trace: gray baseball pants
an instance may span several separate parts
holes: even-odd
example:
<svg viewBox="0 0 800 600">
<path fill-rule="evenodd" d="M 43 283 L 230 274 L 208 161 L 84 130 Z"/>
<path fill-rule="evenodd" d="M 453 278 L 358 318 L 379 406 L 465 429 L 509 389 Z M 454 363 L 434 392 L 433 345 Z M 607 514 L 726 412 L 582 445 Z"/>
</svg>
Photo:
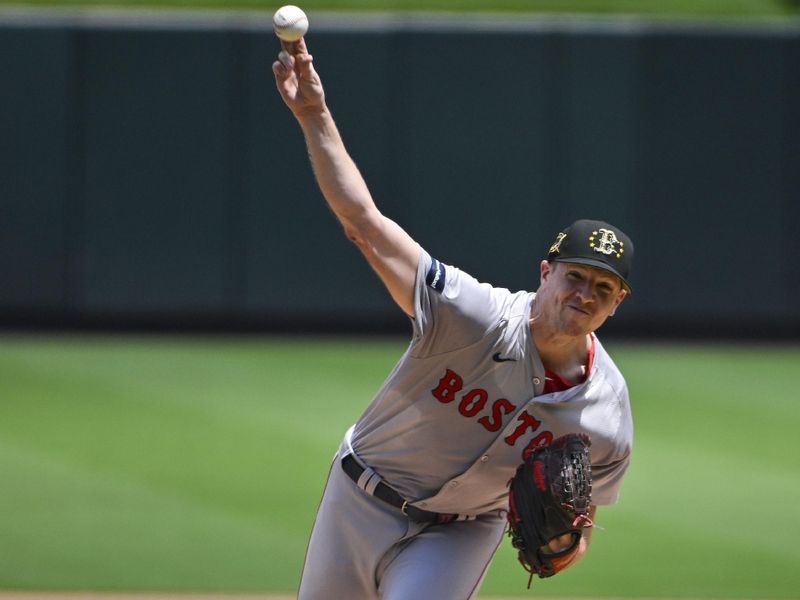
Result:
<svg viewBox="0 0 800 600">
<path fill-rule="evenodd" d="M 445 524 L 424 524 L 411 521 L 396 508 L 364 492 L 343 472 L 338 453 L 333 462 L 309 543 L 297 600 L 375 600 L 467 600 L 476 597 L 491 560 L 501 540 L 505 526 L 505 518 L 499 513 L 491 513 L 466 521 L 457 521 Z"/>
</svg>

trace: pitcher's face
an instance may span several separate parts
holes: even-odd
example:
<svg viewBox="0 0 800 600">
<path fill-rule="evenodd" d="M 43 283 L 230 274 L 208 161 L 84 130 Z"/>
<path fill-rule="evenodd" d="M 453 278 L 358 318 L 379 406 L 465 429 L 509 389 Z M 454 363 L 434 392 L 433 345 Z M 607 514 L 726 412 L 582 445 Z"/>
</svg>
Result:
<svg viewBox="0 0 800 600">
<path fill-rule="evenodd" d="M 541 284 L 537 293 L 537 308 L 548 322 L 562 332 L 569 335 L 584 335 L 598 329 L 616 309 L 628 293 L 622 287 L 622 281 L 615 275 L 602 269 L 575 263 L 542 261 L 540 266 Z"/>
</svg>

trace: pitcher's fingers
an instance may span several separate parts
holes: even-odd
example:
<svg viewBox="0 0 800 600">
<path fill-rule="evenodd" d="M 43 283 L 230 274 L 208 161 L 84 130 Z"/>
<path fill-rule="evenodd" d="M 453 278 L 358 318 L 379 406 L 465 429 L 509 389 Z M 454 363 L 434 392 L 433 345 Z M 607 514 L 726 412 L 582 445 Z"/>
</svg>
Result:
<svg viewBox="0 0 800 600">
<path fill-rule="evenodd" d="M 313 55 L 299 55 L 297 59 L 298 68 L 297 71 L 301 79 L 316 84 L 320 83 L 320 79 L 313 66 Z"/>
<path fill-rule="evenodd" d="M 288 72 L 285 66 L 277 59 L 272 65 L 272 70 L 275 76 L 281 78 L 285 78 Z"/>
<path fill-rule="evenodd" d="M 307 46 L 303 37 L 299 40 L 294 42 L 289 42 L 282 40 L 280 42 L 283 49 L 287 52 L 292 55 L 308 54 Z"/>
<path fill-rule="evenodd" d="M 278 59 L 283 65 L 286 69 L 290 70 L 294 69 L 295 62 L 295 58 L 291 54 L 284 50 L 282 50 L 278 55 Z"/>
<path fill-rule="evenodd" d="M 305 74 L 310 73 L 314 71 L 313 66 L 313 56 L 309 54 L 305 54 L 296 56 L 296 64 L 298 65 L 300 72 Z"/>
</svg>

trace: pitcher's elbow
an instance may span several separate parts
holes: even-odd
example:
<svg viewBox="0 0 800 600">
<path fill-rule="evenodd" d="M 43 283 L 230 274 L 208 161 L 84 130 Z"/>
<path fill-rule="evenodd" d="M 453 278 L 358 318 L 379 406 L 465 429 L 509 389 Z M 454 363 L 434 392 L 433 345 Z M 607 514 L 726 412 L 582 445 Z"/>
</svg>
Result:
<svg viewBox="0 0 800 600">
<path fill-rule="evenodd" d="M 368 218 L 362 218 L 357 221 L 351 220 L 343 221 L 343 226 L 346 237 L 361 250 L 364 251 L 372 246 L 376 238 L 380 233 L 380 223 L 374 219 Z"/>
</svg>

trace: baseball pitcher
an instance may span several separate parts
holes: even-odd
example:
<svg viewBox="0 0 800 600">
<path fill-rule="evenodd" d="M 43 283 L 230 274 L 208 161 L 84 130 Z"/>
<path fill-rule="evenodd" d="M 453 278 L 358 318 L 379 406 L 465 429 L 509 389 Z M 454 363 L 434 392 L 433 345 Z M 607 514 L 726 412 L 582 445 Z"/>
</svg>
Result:
<svg viewBox="0 0 800 600">
<path fill-rule="evenodd" d="M 507 531 L 525 569 L 539 577 L 549 577 L 573 565 L 586 552 L 597 505 L 615 504 L 629 460 L 632 441 L 632 423 L 626 382 L 594 332 L 614 313 L 628 293 L 633 244 L 620 229 L 602 221 L 578 220 L 543 244 L 537 292 L 513 292 L 478 281 L 469 274 L 428 254 L 403 228 L 379 211 L 360 173 L 343 145 L 303 38 L 297 42 L 285 42 L 272 68 L 278 91 L 302 129 L 317 183 L 348 238 L 359 248 L 400 309 L 411 319 L 412 337 L 409 346 L 354 426 L 346 432 L 333 461 L 310 539 L 299 590 L 299 599 L 474 599 L 497 547 Z"/>
</svg>

